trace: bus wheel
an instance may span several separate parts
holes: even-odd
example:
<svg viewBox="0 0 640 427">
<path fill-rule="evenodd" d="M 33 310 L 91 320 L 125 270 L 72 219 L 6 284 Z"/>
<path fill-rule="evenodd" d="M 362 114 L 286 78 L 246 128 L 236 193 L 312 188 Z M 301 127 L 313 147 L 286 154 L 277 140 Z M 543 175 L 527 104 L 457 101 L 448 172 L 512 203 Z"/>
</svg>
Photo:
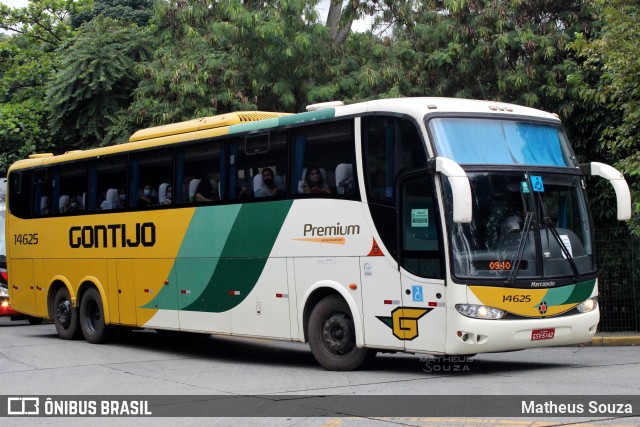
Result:
<svg viewBox="0 0 640 427">
<path fill-rule="evenodd" d="M 59 337 L 69 340 L 80 338 L 80 328 L 78 320 L 78 310 L 72 306 L 70 295 L 67 289 L 62 287 L 55 294 L 53 306 L 53 318 L 55 327 Z"/>
<path fill-rule="evenodd" d="M 86 340 L 91 343 L 96 344 L 107 342 L 111 337 L 111 329 L 105 324 L 103 306 L 98 290 L 94 288 L 90 288 L 83 295 L 80 305 L 80 324 L 82 332 Z"/>
<path fill-rule="evenodd" d="M 314 308 L 309 319 L 308 334 L 310 348 L 316 360 L 324 367 L 329 370 L 343 371 L 354 370 L 362 367 L 372 360 L 376 352 L 369 349 L 357 348 L 355 342 L 355 329 L 350 310 L 347 303 L 339 295 L 331 295 L 321 300 Z"/>
</svg>

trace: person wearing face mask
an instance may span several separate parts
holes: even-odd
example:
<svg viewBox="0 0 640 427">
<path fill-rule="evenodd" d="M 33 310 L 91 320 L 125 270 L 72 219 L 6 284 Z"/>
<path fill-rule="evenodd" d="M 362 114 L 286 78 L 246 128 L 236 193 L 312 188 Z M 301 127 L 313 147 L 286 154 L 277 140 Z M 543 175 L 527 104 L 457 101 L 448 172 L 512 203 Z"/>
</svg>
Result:
<svg viewBox="0 0 640 427">
<path fill-rule="evenodd" d="M 160 185 L 158 194 L 159 204 L 162 205 L 171 205 L 173 196 L 172 191 L 172 185 L 168 183 L 164 183 Z"/>
<path fill-rule="evenodd" d="M 72 197 L 70 198 L 69 209 L 69 213 L 75 213 L 80 211 L 80 208 L 76 197 Z"/>
<path fill-rule="evenodd" d="M 282 192 L 276 187 L 274 179 L 274 173 L 272 169 L 267 167 L 263 169 L 261 173 L 263 182 L 263 185 L 255 191 L 255 197 L 270 197 L 282 194 Z"/>
<path fill-rule="evenodd" d="M 150 206 L 154 203 L 152 186 L 149 184 L 145 184 L 142 190 L 139 195 L 138 200 L 138 205 L 141 206 Z"/>
</svg>

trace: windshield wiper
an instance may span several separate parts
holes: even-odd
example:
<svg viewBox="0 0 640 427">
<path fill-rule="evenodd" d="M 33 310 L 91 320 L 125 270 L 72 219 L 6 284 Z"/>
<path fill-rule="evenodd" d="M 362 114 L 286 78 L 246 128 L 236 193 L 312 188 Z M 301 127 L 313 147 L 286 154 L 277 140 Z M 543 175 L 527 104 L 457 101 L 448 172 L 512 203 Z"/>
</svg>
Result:
<svg viewBox="0 0 640 427">
<path fill-rule="evenodd" d="M 549 238 L 548 236 L 549 230 L 559 245 L 562 252 L 569 263 L 575 278 L 578 282 L 581 278 L 577 267 L 575 261 L 565 244 L 562 240 L 551 220 L 548 216 L 544 216 L 543 220 L 547 230 L 547 245 L 549 245 Z"/>
<path fill-rule="evenodd" d="M 559 245 L 560 248 L 564 256 L 568 261 L 574 275 L 574 278 L 579 281 L 581 278 L 578 269 L 572 256 L 565 244 L 562 240 L 556 228 L 547 214 L 541 197 L 538 192 L 538 198 L 540 206 L 542 210 L 543 218 L 543 222 L 546 227 L 547 233 L 547 246 L 550 247 L 549 242 L 549 232 L 550 232 Z"/>
<path fill-rule="evenodd" d="M 527 239 L 528 241 L 529 230 L 534 216 L 533 212 L 527 212 L 526 214 L 518 248 L 515 259 L 512 261 L 513 267 L 507 280 L 507 284 L 513 284 L 517 276 L 524 253 Z"/>
</svg>

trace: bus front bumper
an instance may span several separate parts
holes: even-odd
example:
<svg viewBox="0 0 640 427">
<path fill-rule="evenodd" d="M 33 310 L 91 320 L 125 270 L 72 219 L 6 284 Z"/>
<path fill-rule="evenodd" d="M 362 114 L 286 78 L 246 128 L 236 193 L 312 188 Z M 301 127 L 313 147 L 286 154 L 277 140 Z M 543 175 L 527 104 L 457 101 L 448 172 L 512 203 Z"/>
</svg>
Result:
<svg viewBox="0 0 640 427">
<path fill-rule="evenodd" d="M 526 319 L 511 319 L 489 320 L 469 318 L 459 314 L 455 308 L 449 308 L 447 313 L 448 319 L 448 327 L 445 348 L 445 354 L 458 355 L 519 350 L 523 349 L 555 346 L 574 345 L 591 341 L 596 332 L 599 319 L 599 308 L 587 313 L 546 318 Z"/>
</svg>

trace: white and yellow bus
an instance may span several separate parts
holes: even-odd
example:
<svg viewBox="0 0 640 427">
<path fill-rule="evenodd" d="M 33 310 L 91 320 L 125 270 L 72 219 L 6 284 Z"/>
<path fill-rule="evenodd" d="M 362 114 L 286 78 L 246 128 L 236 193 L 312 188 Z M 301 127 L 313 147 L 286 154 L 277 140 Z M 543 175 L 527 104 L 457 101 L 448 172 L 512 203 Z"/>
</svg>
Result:
<svg viewBox="0 0 640 427">
<path fill-rule="evenodd" d="M 622 175 L 604 164 L 578 165 L 557 116 L 529 108 L 493 102 L 437 98 L 410 98 L 373 101 L 344 106 L 339 103 L 316 104 L 301 114 L 239 112 L 142 130 L 120 145 L 58 155 L 40 154 L 13 164 L 8 173 L 7 252 L 11 303 L 17 311 L 53 320 L 59 336 L 67 340 L 82 336 L 91 343 L 105 343 L 118 328 L 145 328 L 308 342 L 317 361 L 328 370 L 358 369 L 380 351 L 462 355 L 587 342 L 595 334 L 599 319 L 592 225 L 584 188 L 586 174 L 607 178 L 616 190 L 619 220 L 630 218 L 630 193 Z"/>
</svg>

